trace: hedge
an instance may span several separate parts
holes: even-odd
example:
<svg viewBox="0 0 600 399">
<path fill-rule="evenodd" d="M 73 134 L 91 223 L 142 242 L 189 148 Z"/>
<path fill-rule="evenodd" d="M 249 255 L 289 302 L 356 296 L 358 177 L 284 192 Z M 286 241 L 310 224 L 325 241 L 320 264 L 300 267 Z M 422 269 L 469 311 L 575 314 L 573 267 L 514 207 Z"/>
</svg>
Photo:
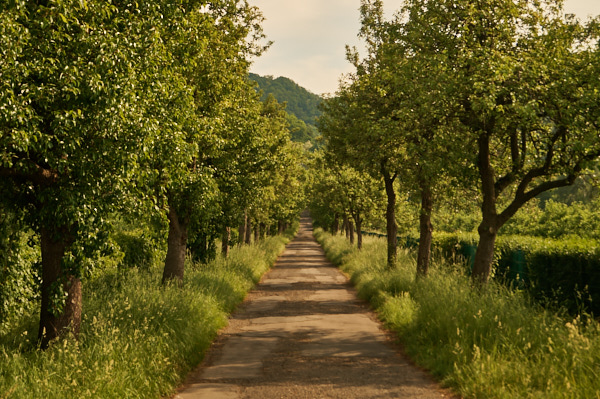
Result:
<svg viewBox="0 0 600 399">
<path fill-rule="evenodd" d="M 519 289 L 527 289 L 535 299 L 549 306 L 563 307 L 571 313 L 586 312 L 600 316 L 600 243 L 596 240 L 573 237 L 562 239 L 553 239 L 511 235 L 498 237 L 495 248 L 493 271 L 493 277 Z M 477 234 L 467 233 L 434 233 L 432 250 L 437 251 L 445 258 L 462 260 L 467 267 L 467 273 L 471 270 L 479 238 Z M 418 238 L 414 236 L 398 237 L 399 244 L 409 248 L 418 246 Z M 366 235 L 383 236 L 366 232 Z"/>
</svg>

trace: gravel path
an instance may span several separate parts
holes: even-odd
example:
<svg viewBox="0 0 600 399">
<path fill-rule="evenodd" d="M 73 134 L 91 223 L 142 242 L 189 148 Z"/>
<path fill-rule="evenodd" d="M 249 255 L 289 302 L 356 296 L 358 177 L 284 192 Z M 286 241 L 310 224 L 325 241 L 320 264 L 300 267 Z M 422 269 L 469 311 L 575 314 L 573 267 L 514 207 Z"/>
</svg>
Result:
<svg viewBox="0 0 600 399">
<path fill-rule="evenodd" d="M 198 369 L 190 374 L 185 385 L 179 391 L 175 399 L 202 399 L 337 398 L 448 398 L 452 395 L 439 388 L 430 377 L 404 359 L 388 334 L 382 328 L 376 317 L 363 302 L 357 299 L 356 294 L 345 276 L 326 259 L 321 248 L 313 238 L 310 220 L 303 217 L 298 235 L 287 247 L 273 268 L 231 317 L 228 327 L 223 330 Z"/>
</svg>

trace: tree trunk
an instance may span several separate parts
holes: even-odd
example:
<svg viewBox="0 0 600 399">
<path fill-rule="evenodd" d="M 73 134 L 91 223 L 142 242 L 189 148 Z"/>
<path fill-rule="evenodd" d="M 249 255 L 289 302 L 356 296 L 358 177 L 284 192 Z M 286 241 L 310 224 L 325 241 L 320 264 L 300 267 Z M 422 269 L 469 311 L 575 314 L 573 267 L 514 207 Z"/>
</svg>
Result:
<svg viewBox="0 0 600 399">
<path fill-rule="evenodd" d="M 224 257 L 228 257 L 229 251 L 229 243 L 231 239 L 231 228 L 229 227 L 225 227 L 225 228 L 222 235 L 222 253 Z"/>
<path fill-rule="evenodd" d="M 63 237 L 57 241 L 52 237 L 52 232 L 46 229 L 41 229 L 42 276 L 42 283 L 41 287 L 42 295 L 38 340 L 42 349 L 46 349 L 51 341 L 70 332 L 78 338 L 81 324 L 82 304 L 82 284 L 80 279 L 63 271 L 61 264 L 65 251 L 71 242 Z M 66 296 L 64 307 L 60 313 L 55 304 L 52 303 L 52 298 L 56 295 L 53 288 L 62 283 L 62 288 Z"/>
<path fill-rule="evenodd" d="M 333 235 L 337 235 L 339 232 L 339 215 L 336 213 L 334 217 L 334 219 L 332 227 L 332 233 Z"/>
<path fill-rule="evenodd" d="M 354 244 L 355 240 L 355 231 L 353 222 L 350 220 L 348 220 L 349 239 L 351 244 Z"/>
<path fill-rule="evenodd" d="M 248 217 L 247 218 L 247 213 L 245 210 L 243 221 L 240 225 L 238 231 L 239 231 L 238 240 L 238 246 L 241 246 L 245 239 L 246 232 L 246 228 Z"/>
<path fill-rule="evenodd" d="M 357 246 L 359 250 L 362 249 L 363 238 L 362 235 L 362 219 L 360 215 L 361 214 L 357 212 L 353 217 L 356 225 L 357 241 Z"/>
<path fill-rule="evenodd" d="M 252 229 L 252 222 L 250 217 L 247 217 L 246 220 L 247 221 L 245 235 L 245 243 L 249 245 L 250 243 L 251 245 Z"/>
<path fill-rule="evenodd" d="M 187 238 L 188 221 L 184 219 L 180 219 L 173 207 L 170 207 L 168 214 L 169 225 L 168 244 L 164 270 L 162 280 L 163 284 L 174 279 L 179 285 L 183 285 Z"/>
<path fill-rule="evenodd" d="M 260 239 L 265 239 L 267 230 L 267 227 L 265 223 L 260 223 L 260 230 L 259 228 Z"/>
<path fill-rule="evenodd" d="M 278 223 L 278 234 L 282 235 L 284 234 L 286 229 L 285 228 L 285 222 L 281 220 Z"/>
<path fill-rule="evenodd" d="M 347 215 L 344 215 L 343 218 L 342 230 L 346 237 L 346 239 L 350 239 L 350 235 L 349 222 Z"/>
<path fill-rule="evenodd" d="M 493 260 L 495 242 L 497 235 L 493 229 L 485 229 L 480 226 L 479 231 L 480 237 L 475 256 L 472 274 L 472 280 L 476 283 L 481 285 L 486 284 L 491 273 L 491 267 Z"/>
<path fill-rule="evenodd" d="M 497 197 L 495 183 L 495 172 L 491 164 L 491 160 L 489 134 L 483 132 L 478 139 L 478 166 L 482 187 L 482 221 L 478 229 L 480 239 L 476 251 L 472 273 L 472 280 L 477 284 L 486 284 L 491 273 L 495 241 L 498 229 L 498 217 L 496 207 Z"/>
<path fill-rule="evenodd" d="M 390 177 L 389 173 L 383 172 L 387 198 L 386 219 L 387 243 L 387 264 L 390 268 L 395 266 L 397 255 L 397 227 L 395 218 L 396 196 L 393 185 L 396 176 Z"/>
<path fill-rule="evenodd" d="M 422 200 L 420 216 L 420 236 L 417 261 L 417 276 L 426 276 L 428 273 L 431 255 L 431 249 L 433 226 L 431 222 L 431 216 L 433 205 L 433 199 L 431 190 L 429 184 L 423 181 L 421 184 L 421 202 Z"/>
<path fill-rule="evenodd" d="M 210 250 L 210 246 L 209 239 L 208 235 L 204 232 L 199 232 L 192 243 L 188 242 L 188 247 L 192 252 L 195 261 L 205 264 L 212 260 L 213 255 Z"/>
<path fill-rule="evenodd" d="M 260 225 L 258 222 L 254 227 L 254 242 L 257 243 L 259 242 L 260 238 Z"/>
</svg>

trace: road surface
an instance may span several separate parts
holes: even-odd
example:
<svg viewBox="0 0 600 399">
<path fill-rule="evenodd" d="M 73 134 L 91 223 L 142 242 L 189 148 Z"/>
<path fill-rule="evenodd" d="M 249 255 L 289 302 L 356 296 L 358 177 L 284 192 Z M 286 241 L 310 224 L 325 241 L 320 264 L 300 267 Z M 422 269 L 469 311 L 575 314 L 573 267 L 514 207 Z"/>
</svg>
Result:
<svg viewBox="0 0 600 399">
<path fill-rule="evenodd" d="M 229 324 L 219 335 L 202 364 L 190 374 L 185 384 L 173 398 L 180 399 L 195 399 L 344 398 L 412 398 L 427 399 L 452 397 L 449 393 L 439 388 L 428 375 L 408 362 L 365 303 L 357 299 L 356 293 L 345 276 L 326 259 L 321 248 L 313 238 L 310 219 L 303 217 L 298 235 L 287 247 L 274 266 L 231 317 Z"/>
</svg>

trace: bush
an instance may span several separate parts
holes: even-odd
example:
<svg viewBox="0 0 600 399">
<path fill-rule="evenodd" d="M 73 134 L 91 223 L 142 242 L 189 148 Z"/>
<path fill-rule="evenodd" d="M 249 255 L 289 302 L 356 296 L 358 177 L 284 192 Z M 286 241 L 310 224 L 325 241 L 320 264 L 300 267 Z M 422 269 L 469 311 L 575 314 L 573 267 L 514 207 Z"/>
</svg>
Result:
<svg viewBox="0 0 600 399">
<path fill-rule="evenodd" d="M 34 234 L 20 232 L 16 226 L 19 222 L 15 216 L 0 208 L 0 336 L 9 332 L 10 326 L 18 320 L 31 312 L 39 299 L 40 272 L 39 268 L 41 257 L 39 245 Z"/>
<path fill-rule="evenodd" d="M 118 246 L 123 255 L 119 264 L 120 267 L 126 268 L 139 267 L 137 268 L 148 270 L 157 258 L 158 248 L 151 238 L 141 229 L 137 229 L 130 231 L 123 231 L 119 232 L 114 235 L 114 240 Z"/>
</svg>

